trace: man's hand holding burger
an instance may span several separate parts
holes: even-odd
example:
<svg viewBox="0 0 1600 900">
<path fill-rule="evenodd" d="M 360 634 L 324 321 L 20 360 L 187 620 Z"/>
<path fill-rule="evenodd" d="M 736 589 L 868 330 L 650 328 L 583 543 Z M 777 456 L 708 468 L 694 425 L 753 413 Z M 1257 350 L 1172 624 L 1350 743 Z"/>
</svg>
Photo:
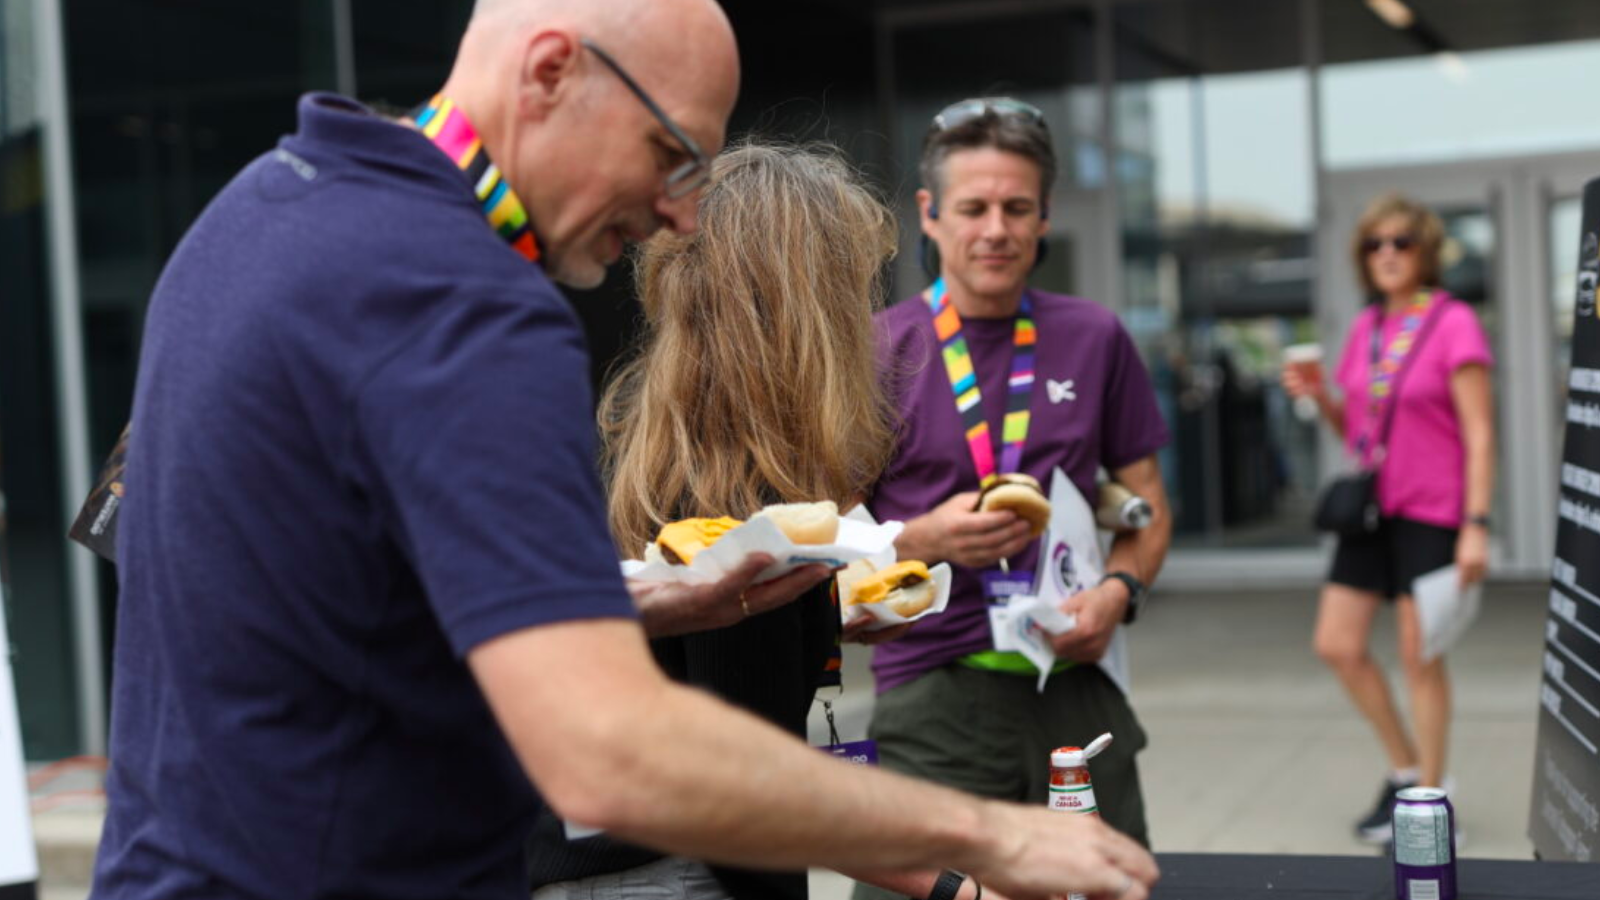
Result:
<svg viewBox="0 0 1600 900">
<path fill-rule="evenodd" d="M 907 522 L 905 529 L 895 543 L 899 558 L 922 560 L 930 564 L 946 561 L 972 568 L 988 568 L 1024 550 L 1033 539 L 1033 529 L 1029 522 L 1010 510 L 976 512 L 979 492 L 964 492 L 951 497 L 929 512 Z"/>
</svg>

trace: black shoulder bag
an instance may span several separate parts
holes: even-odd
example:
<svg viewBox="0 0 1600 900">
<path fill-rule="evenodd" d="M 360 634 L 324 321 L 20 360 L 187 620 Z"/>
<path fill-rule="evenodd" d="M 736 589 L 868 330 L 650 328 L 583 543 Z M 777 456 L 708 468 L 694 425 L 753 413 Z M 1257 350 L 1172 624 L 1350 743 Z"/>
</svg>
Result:
<svg viewBox="0 0 1600 900">
<path fill-rule="evenodd" d="M 1328 484 L 1319 500 L 1313 520 L 1316 529 L 1344 536 L 1358 537 L 1374 533 L 1379 527 L 1380 515 L 1377 487 L 1378 472 L 1386 456 L 1388 440 L 1398 403 L 1401 386 L 1437 315 L 1438 310 L 1443 304 L 1436 301 L 1431 308 L 1395 378 L 1377 440 L 1372 452 L 1357 471 L 1338 476 Z M 1381 315 L 1373 326 L 1371 337 L 1371 364 L 1369 374 L 1379 361 L 1382 348 L 1383 321 Z"/>
</svg>

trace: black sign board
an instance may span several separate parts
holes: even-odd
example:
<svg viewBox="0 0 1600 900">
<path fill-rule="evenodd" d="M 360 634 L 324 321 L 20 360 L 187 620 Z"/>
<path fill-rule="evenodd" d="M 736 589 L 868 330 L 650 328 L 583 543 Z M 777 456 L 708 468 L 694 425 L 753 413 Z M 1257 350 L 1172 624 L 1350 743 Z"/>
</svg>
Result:
<svg viewBox="0 0 1600 900">
<path fill-rule="evenodd" d="M 1600 181 L 1588 182 L 1584 194 L 1575 320 L 1565 416 L 1565 436 L 1560 473 L 1556 546 L 1545 633 L 1537 748 L 1529 832 L 1541 859 L 1600 861 L 1600 319 L 1596 316 L 1596 290 L 1600 277 Z"/>
</svg>

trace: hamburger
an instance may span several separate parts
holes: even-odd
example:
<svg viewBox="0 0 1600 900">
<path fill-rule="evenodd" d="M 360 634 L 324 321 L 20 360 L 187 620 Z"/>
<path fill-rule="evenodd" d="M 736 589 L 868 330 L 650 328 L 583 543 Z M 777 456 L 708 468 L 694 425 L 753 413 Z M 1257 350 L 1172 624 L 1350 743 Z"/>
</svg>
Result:
<svg viewBox="0 0 1600 900">
<path fill-rule="evenodd" d="M 845 606 L 880 603 L 885 604 L 896 614 L 904 618 L 910 618 L 929 608 L 935 600 L 936 587 L 925 563 L 914 560 L 905 560 L 873 572 L 871 565 L 863 561 L 852 563 L 847 572 L 853 569 L 864 573 L 850 583 L 844 602 Z"/>
<path fill-rule="evenodd" d="M 647 559 L 653 555 L 651 551 L 658 552 L 663 561 L 673 565 L 688 565 L 698 553 L 708 548 L 728 532 L 742 524 L 741 520 L 725 516 L 714 518 L 692 518 L 670 523 L 662 527 L 655 541 L 646 552 Z"/>
<path fill-rule="evenodd" d="M 976 511 L 1011 510 L 1032 525 L 1032 537 L 1038 538 L 1047 527 L 1050 517 L 1051 505 L 1039 482 L 1032 477 L 1021 473 L 1001 474 L 983 490 L 978 499 Z"/>
<path fill-rule="evenodd" d="M 751 518 L 768 518 L 795 544 L 817 545 L 830 544 L 836 540 L 839 529 L 839 517 L 837 504 L 832 500 L 812 503 L 779 504 L 766 506 Z"/>
</svg>

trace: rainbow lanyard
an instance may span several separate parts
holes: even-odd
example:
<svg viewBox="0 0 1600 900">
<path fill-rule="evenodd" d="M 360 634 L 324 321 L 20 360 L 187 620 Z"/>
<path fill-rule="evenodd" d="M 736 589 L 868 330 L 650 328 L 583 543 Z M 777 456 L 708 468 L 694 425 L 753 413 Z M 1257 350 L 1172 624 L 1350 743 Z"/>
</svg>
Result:
<svg viewBox="0 0 1600 900">
<path fill-rule="evenodd" d="M 1381 312 L 1374 320 L 1370 336 L 1371 357 L 1368 373 L 1367 420 L 1364 434 L 1357 440 L 1357 448 L 1364 460 L 1369 450 L 1384 454 L 1385 448 L 1373 448 L 1374 440 L 1387 441 L 1387 423 L 1382 424 L 1386 405 L 1393 404 L 1395 387 L 1408 355 L 1414 348 L 1421 329 L 1427 318 L 1432 305 L 1432 293 L 1423 290 L 1417 294 L 1405 312 L 1399 330 L 1389 343 L 1387 350 L 1382 349 L 1383 316 Z M 1382 435 L 1375 434 L 1375 430 L 1384 431 Z"/>
<path fill-rule="evenodd" d="M 960 316 L 949 298 L 946 282 L 941 277 L 930 289 L 927 302 L 933 315 L 935 331 L 941 345 L 943 358 L 964 427 L 969 448 L 981 487 L 985 487 L 1002 472 L 1016 472 L 1020 469 L 1022 451 L 1030 425 L 1030 402 L 1034 377 L 1035 346 L 1037 338 L 1030 296 L 1024 291 L 1015 325 L 1013 354 L 1006 411 L 1003 422 L 1003 442 L 1000 467 L 996 467 L 990 429 L 982 408 L 980 390 L 968 345 L 962 334 Z"/>
<path fill-rule="evenodd" d="M 1368 401 L 1370 414 L 1375 417 L 1381 410 L 1383 403 L 1392 395 L 1395 379 L 1406 357 L 1413 347 L 1419 330 L 1426 318 L 1432 302 L 1431 293 L 1424 291 L 1417 294 L 1406 311 L 1399 330 L 1389 343 L 1387 350 L 1380 354 L 1375 351 L 1381 342 L 1382 316 L 1378 316 L 1373 325 L 1372 345 L 1374 349 L 1373 359 L 1369 369 Z"/>
<path fill-rule="evenodd" d="M 539 261 L 540 249 L 531 229 L 524 206 L 489 158 L 476 131 L 463 112 L 440 93 L 411 115 L 425 136 L 435 143 L 468 176 L 489 225 L 518 253 L 531 262 Z"/>
</svg>

